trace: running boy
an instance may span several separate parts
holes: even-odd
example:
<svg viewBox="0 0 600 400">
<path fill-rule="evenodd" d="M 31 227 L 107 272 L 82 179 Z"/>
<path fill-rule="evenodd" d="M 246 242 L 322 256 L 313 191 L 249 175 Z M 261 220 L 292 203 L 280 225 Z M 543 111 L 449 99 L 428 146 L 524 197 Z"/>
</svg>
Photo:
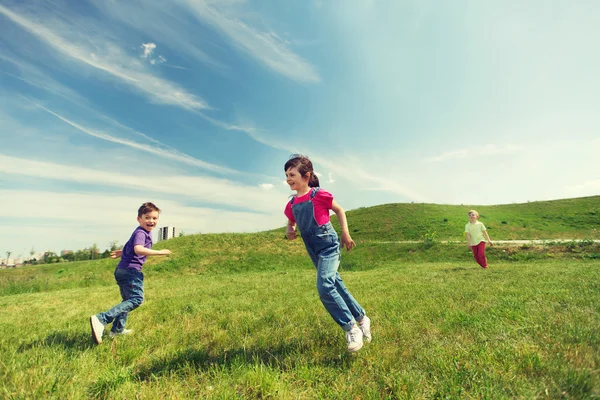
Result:
<svg viewBox="0 0 600 400">
<path fill-rule="evenodd" d="M 468 246 L 472 251 L 476 262 L 483 268 L 488 268 L 487 259 L 485 255 L 485 242 L 486 238 L 490 246 L 494 246 L 493 245 L 484 224 L 478 221 L 479 216 L 478 212 L 474 210 L 470 210 L 468 214 L 470 222 L 465 225 L 465 230 Z"/>
<path fill-rule="evenodd" d="M 170 255 L 171 251 L 166 249 L 160 250 L 152 250 L 152 237 L 151 232 L 155 228 L 159 218 L 160 209 L 151 202 L 146 202 L 139 208 L 137 220 L 139 224 L 122 250 L 117 250 L 111 253 L 111 258 L 121 258 L 114 273 L 115 278 L 120 290 L 122 302 L 109 310 L 90 317 L 90 322 L 93 340 L 99 345 L 102 341 L 103 334 L 106 324 L 113 323 L 109 335 L 112 339 L 115 335 L 130 334 L 133 330 L 125 329 L 128 313 L 141 305 L 144 299 L 144 292 L 142 267 L 146 260 L 147 256 L 164 255 Z"/>
</svg>

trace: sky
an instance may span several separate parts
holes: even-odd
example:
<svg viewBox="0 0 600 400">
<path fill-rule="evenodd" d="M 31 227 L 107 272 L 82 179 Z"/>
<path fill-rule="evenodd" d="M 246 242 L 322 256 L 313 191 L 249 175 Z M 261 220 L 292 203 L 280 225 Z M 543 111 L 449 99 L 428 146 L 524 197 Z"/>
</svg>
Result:
<svg viewBox="0 0 600 400">
<path fill-rule="evenodd" d="M 414 202 L 474 205 L 504 204 L 600 195 L 600 52 L 596 51 L 600 30 L 600 1 L 507 0 L 500 2 L 463 0 L 260 0 L 122 0 L 72 1 L 0 0 L 0 259 L 10 250 L 12 257 L 28 258 L 31 252 L 78 250 L 96 244 L 103 251 L 112 240 L 124 245 L 136 225 L 137 209 L 144 201 L 152 201 L 162 209 L 159 226 L 175 226 L 185 233 L 254 232 L 285 226 L 283 210 L 290 193 L 282 167 L 293 152 L 309 155 L 323 186 L 345 210 L 389 203 Z"/>
</svg>

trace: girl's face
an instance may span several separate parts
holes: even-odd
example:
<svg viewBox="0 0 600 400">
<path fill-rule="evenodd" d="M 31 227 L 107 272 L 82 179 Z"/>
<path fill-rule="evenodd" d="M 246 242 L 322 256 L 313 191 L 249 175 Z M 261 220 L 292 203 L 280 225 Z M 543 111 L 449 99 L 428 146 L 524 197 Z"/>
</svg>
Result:
<svg viewBox="0 0 600 400">
<path fill-rule="evenodd" d="M 286 181 L 290 187 L 291 190 L 300 191 L 305 191 L 308 187 L 309 175 L 303 176 L 301 175 L 296 167 L 290 167 L 286 172 Z"/>
</svg>

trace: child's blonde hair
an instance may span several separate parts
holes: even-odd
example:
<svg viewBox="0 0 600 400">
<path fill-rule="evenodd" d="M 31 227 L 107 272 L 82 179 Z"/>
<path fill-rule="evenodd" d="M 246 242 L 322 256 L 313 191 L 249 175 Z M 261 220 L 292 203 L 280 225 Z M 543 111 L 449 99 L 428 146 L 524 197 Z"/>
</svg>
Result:
<svg viewBox="0 0 600 400">
<path fill-rule="evenodd" d="M 469 210 L 468 213 L 469 216 L 472 212 L 478 219 L 479 215 L 478 212 L 475 210 Z"/>
</svg>

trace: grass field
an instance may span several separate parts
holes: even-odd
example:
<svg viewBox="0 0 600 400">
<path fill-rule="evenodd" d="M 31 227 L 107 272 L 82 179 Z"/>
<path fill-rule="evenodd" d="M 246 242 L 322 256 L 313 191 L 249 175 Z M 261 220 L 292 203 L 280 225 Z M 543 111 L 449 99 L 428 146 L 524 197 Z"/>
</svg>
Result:
<svg viewBox="0 0 600 400">
<path fill-rule="evenodd" d="M 490 270 L 478 268 L 464 244 L 443 244 L 436 240 L 454 239 L 439 234 L 434 241 L 417 243 L 377 243 L 358 214 L 374 210 L 354 210 L 349 218 L 359 247 L 342 257 L 342 278 L 372 319 L 374 340 L 355 355 L 347 354 L 343 333 L 325 312 L 316 293 L 314 271 L 300 241 L 285 241 L 281 231 L 252 234 L 193 235 L 159 243 L 155 248 L 169 247 L 175 254 L 168 258 L 151 258 L 145 266 L 146 302 L 130 315 L 127 327 L 135 329 L 134 335 L 105 341 L 98 347 L 91 342 L 88 316 L 111 307 L 120 300 L 112 274 L 117 261 L 109 260 L 33 266 L 0 271 L 0 397 L 10 399 L 66 398 L 147 399 L 179 398 L 368 399 L 388 398 L 591 399 L 600 397 L 600 245 L 590 241 L 489 248 Z M 577 236 L 567 230 L 548 239 L 594 238 L 591 224 Z M 592 204 L 574 208 L 591 210 Z M 495 239 L 511 238 L 498 234 Z"/>
</svg>

